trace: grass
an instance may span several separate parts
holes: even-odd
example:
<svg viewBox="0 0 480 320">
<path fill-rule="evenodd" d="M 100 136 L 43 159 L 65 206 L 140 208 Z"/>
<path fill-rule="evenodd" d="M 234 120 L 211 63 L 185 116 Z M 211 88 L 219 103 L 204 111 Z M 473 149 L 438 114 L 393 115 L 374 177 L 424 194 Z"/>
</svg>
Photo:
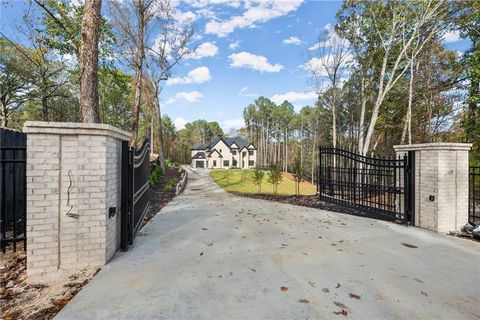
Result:
<svg viewBox="0 0 480 320">
<path fill-rule="evenodd" d="M 239 169 L 216 169 L 211 171 L 211 176 L 216 183 L 226 191 L 244 193 L 258 193 L 258 186 L 253 183 L 253 170 Z M 295 182 L 292 180 L 290 175 L 284 173 L 284 177 L 278 186 L 278 195 L 295 195 Z M 300 195 L 314 195 L 316 191 L 316 186 L 308 182 L 302 182 L 300 185 Z M 268 181 L 267 173 L 266 173 L 262 184 L 261 193 L 266 194 L 273 194 L 273 186 Z"/>
</svg>

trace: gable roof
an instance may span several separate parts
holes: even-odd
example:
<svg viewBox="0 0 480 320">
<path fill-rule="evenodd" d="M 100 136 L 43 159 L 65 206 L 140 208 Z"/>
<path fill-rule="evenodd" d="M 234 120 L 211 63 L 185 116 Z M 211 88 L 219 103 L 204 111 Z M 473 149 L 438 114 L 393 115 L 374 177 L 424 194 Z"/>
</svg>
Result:
<svg viewBox="0 0 480 320">
<path fill-rule="evenodd" d="M 207 146 L 207 144 L 196 144 L 192 146 L 191 149 L 192 150 L 205 150 Z"/>
<path fill-rule="evenodd" d="M 198 152 L 191 158 L 194 159 L 205 159 L 205 152 L 200 151 L 202 152 Z"/>
<path fill-rule="evenodd" d="M 215 152 L 218 154 L 220 158 L 223 158 L 222 154 L 218 151 L 218 150 L 214 149 L 213 150 L 209 152 L 208 157 L 212 157 L 210 156 Z"/>
<path fill-rule="evenodd" d="M 252 145 L 255 150 L 257 148 L 251 143 L 250 143 L 239 137 L 226 138 L 220 137 L 218 137 L 213 139 L 208 143 L 206 144 L 197 144 L 193 146 L 192 146 L 191 150 L 211 150 L 219 141 L 223 141 L 230 149 L 233 144 L 235 144 L 239 150 L 244 149 L 242 148 L 247 148 Z"/>
</svg>

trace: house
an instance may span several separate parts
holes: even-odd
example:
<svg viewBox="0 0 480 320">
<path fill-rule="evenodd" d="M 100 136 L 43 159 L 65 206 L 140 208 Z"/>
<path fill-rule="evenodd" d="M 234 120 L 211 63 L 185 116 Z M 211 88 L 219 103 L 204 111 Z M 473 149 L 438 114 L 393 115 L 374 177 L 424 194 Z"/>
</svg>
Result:
<svg viewBox="0 0 480 320">
<path fill-rule="evenodd" d="M 192 160 L 191 164 L 193 168 L 207 168 L 211 169 L 228 168 L 252 168 L 256 166 L 257 162 L 257 148 L 252 144 L 239 137 L 235 137 L 233 138 L 215 138 L 207 144 L 200 144 L 194 145 L 191 149 L 191 154 Z"/>
</svg>

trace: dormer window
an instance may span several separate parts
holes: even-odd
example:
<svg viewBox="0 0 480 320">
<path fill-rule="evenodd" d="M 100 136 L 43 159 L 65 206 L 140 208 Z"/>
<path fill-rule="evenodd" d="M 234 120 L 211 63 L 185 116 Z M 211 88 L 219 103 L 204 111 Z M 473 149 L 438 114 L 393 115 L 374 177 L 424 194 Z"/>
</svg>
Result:
<svg viewBox="0 0 480 320">
<path fill-rule="evenodd" d="M 236 151 L 234 150 L 230 151 L 232 152 L 232 155 L 236 155 Z"/>
</svg>

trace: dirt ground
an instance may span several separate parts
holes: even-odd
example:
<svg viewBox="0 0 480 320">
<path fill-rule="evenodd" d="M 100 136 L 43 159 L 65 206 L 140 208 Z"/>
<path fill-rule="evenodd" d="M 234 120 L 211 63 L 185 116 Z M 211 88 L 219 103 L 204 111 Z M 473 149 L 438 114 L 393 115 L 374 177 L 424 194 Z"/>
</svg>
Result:
<svg viewBox="0 0 480 320">
<path fill-rule="evenodd" d="M 60 272 L 47 275 L 42 275 L 42 279 L 35 277 L 28 277 L 26 271 L 26 254 L 22 252 L 2 254 L 0 258 L 0 318 L 5 319 L 51 319 L 61 310 L 101 268 L 88 268 L 75 273 L 68 274 Z"/>
</svg>

